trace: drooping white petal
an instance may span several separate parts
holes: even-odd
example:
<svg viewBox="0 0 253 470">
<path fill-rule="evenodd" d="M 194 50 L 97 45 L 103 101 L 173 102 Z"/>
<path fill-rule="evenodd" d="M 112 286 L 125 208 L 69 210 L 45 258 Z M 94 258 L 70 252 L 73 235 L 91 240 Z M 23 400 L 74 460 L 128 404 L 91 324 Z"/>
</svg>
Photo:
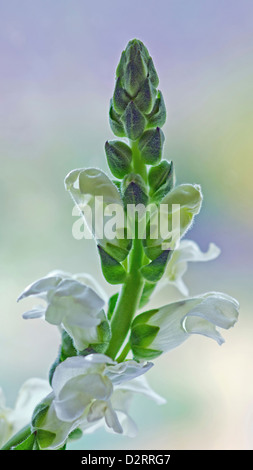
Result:
<svg viewBox="0 0 253 470">
<path fill-rule="evenodd" d="M 30 296 L 35 296 L 40 298 L 47 299 L 48 294 L 49 292 L 54 290 L 57 285 L 61 282 L 61 277 L 57 276 L 47 276 L 43 278 L 36 281 L 28 286 L 21 294 L 18 298 L 17 301 L 19 301 Z"/>
<path fill-rule="evenodd" d="M 129 392 L 145 395 L 147 397 L 153 400 L 156 404 L 161 405 L 166 403 L 166 399 L 165 399 L 153 390 L 148 383 L 146 377 L 142 375 L 142 376 L 135 378 L 135 379 L 125 383 L 121 384 L 116 390 L 128 391 Z M 122 407 L 118 404 L 116 408 L 118 409 L 122 409 Z"/>
<path fill-rule="evenodd" d="M 188 289 L 182 279 L 183 276 L 187 270 L 188 262 L 201 262 L 213 260 L 217 258 L 220 254 L 220 250 L 214 243 L 210 243 L 207 252 L 202 252 L 199 247 L 194 241 L 185 239 L 181 241 L 174 251 L 169 261 L 164 275 L 162 281 L 161 286 L 165 285 L 168 282 L 176 287 L 184 296 L 188 296 Z"/>
<path fill-rule="evenodd" d="M 122 383 L 133 379 L 141 375 L 146 373 L 152 366 L 153 368 L 153 363 L 149 362 L 143 363 L 139 363 L 133 360 L 129 360 L 112 366 L 107 366 L 105 373 L 110 379 L 114 385 Z"/>
</svg>

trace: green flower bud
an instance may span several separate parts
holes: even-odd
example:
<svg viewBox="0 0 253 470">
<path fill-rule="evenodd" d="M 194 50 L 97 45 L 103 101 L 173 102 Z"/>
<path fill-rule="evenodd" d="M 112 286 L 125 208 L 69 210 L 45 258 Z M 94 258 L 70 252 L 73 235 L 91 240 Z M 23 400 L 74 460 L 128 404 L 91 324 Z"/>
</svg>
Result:
<svg viewBox="0 0 253 470">
<path fill-rule="evenodd" d="M 124 123 L 126 133 L 128 138 L 134 141 L 138 139 L 142 134 L 144 131 L 146 124 L 146 119 L 136 106 L 132 100 L 128 105 L 124 113 L 121 118 L 123 123 Z"/>
<path fill-rule="evenodd" d="M 158 127 L 156 126 L 162 127 L 164 124 L 166 120 L 166 109 L 164 100 L 161 91 L 158 91 L 157 98 L 155 102 L 154 106 L 151 112 L 147 115 L 146 116 L 147 122 L 146 127 L 149 128 Z"/>
<path fill-rule="evenodd" d="M 131 99 L 122 86 L 121 78 L 118 78 L 116 84 L 113 97 L 113 103 L 115 110 L 119 113 L 123 113 Z"/>
<path fill-rule="evenodd" d="M 135 205 L 142 204 L 146 206 L 148 202 L 148 198 L 147 189 L 145 183 L 141 177 L 142 176 L 132 173 L 124 177 L 122 184 L 122 194 L 124 206 L 126 208 L 128 204 Z"/>
<path fill-rule="evenodd" d="M 153 61 L 151 57 L 149 57 L 148 64 L 148 75 L 151 82 L 154 87 L 157 88 L 159 83 L 159 79 L 155 68 L 154 65 Z"/>
<path fill-rule="evenodd" d="M 154 105 L 157 93 L 156 89 L 155 88 L 152 84 L 150 79 L 148 78 L 144 81 L 142 86 L 139 91 L 134 100 L 135 104 L 141 112 L 145 113 L 149 113 L 152 109 Z"/>
<path fill-rule="evenodd" d="M 125 175 L 131 171 L 132 151 L 130 147 L 126 143 L 119 141 L 107 141 L 105 145 L 105 150 L 109 167 L 113 175 L 117 178 L 122 179 Z"/>
<path fill-rule="evenodd" d="M 146 63 L 145 65 L 145 60 L 142 56 L 141 52 L 138 50 L 133 50 L 129 54 L 130 59 L 125 67 L 124 80 L 125 89 L 130 96 L 133 97 L 137 94 L 142 84 L 146 78 L 148 71 Z"/>
<path fill-rule="evenodd" d="M 112 132 L 118 137 L 126 137 L 126 133 L 124 127 L 124 126 L 120 118 L 120 116 L 115 110 L 113 106 L 113 101 L 111 98 L 110 102 L 109 117 L 109 122 Z"/>
<path fill-rule="evenodd" d="M 139 149 L 141 153 L 141 156 L 145 164 L 149 164 L 154 165 L 159 162 L 161 158 L 164 141 L 164 135 L 161 129 L 158 127 L 155 129 L 151 129 L 144 132 L 139 141 Z"/>
<path fill-rule="evenodd" d="M 172 190 L 175 184 L 175 175 L 173 162 L 168 162 L 167 160 L 163 160 L 159 165 L 151 167 L 149 171 L 148 177 L 148 181 L 150 188 L 150 196 L 152 197 L 152 201 L 159 202 L 168 192 Z"/>
</svg>

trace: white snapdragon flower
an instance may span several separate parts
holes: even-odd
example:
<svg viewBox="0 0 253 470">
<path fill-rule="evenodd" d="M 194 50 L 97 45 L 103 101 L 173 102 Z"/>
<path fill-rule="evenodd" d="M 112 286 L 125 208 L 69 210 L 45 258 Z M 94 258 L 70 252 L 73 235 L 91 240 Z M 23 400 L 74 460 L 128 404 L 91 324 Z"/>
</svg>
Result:
<svg viewBox="0 0 253 470">
<path fill-rule="evenodd" d="M 201 262 L 213 260 L 217 258 L 220 254 L 220 250 L 214 243 L 210 243 L 207 252 L 202 252 L 196 242 L 186 239 L 180 242 L 173 252 L 169 260 L 164 274 L 162 279 L 160 283 L 160 288 L 169 283 L 175 286 L 179 290 L 182 295 L 187 296 L 189 292 L 187 287 L 183 281 L 183 276 L 187 270 L 188 262 Z"/>
<path fill-rule="evenodd" d="M 36 378 L 30 378 L 22 386 L 19 391 L 14 408 L 10 408 L 6 406 L 3 390 L 0 387 L 0 447 L 2 447 L 15 433 L 19 431 L 30 422 L 34 408 L 49 392 L 51 388 L 47 380 Z"/>
<path fill-rule="evenodd" d="M 51 324 L 55 325 L 62 326 L 72 338 L 75 346 L 79 350 L 83 350 L 91 344 L 100 342 L 98 335 L 97 328 L 104 319 L 104 315 L 103 308 L 105 304 L 105 295 L 101 296 L 97 294 L 93 287 L 94 283 L 85 275 L 80 274 L 73 276 L 69 274 L 56 271 L 39 280 L 28 286 L 18 299 L 18 301 L 31 296 L 35 296 L 45 301 L 45 305 L 41 305 L 23 314 L 23 318 L 28 319 L 39 318 L 43 318 Z M 84 284 L 83 280 L 88 282 L 88 285 Z"/>
<path fill-rule="evenodd" d="M 52 392 L 44 402 L 48 404 L 48 409 L 43 420 L 39 425 L 38 440 L 40 431 L 48 431 L 50 440 L 45 442 L 46 447 L 52 449 L 59 448 L 66 440 L 71 432 L 77 428 L 81 428 L 84 432 L 89 433 L 101 426 L 105 425 L 106 429 L 116 433 L 134 435 L 136 428 L 135 424 L 129 416 L 128 411 L 130 400 L 135 393 L 141 393 L 150 397 L 158 403 L 164 403 L 163 399 L 149 388 L 145 380 L 139 377 L 151 368 L 153 363 L 138 363 L 132 360 L 119 364 L 103 354 L 91 354 L 87 356 L 78 356 L 69 358 L 57 366 L 52 381 Z"/>
<path fill-rule="evenodd" d="M 153 358 L 178 346 L 193 334 L 201 334 L 216 340 L 219 346 L 225 341 L 216 327 L 221 328 L 228 329 L 234 325 L 238 317 L 239 304 L 236 300 L 226 294 L 214 292 L 210 292 L 196 297 L 172 303 L 160 308 L 154 309 L 143 313 L 137 316 L 133 322 L 132 326 L 131 341 L 131 347 L 136 358 Z"/>
<path fill-rule="evenodd" d="M 66 189 L 70 194 L 80 212 L 85 223 L 84 227 L 88 229 L 86 236 L 91 234 L 100 246 L 113 257 L 119 261 L 124 260 L 128 253 L 131 241 L 125 237 L 126 217 L 124 213 L 123 204 L 120 193 L 116 186 L 102 170 L 95 168 L 88 168 L 86 169 L 77 169 L 70 172 L 65 179 L 65 185 Z M 112 224 L 114 227 L 115 221 L 111 224 L 112 215 L 116 212 L 117 216 L 116 228 L 112 230 Z"/>
</svg>

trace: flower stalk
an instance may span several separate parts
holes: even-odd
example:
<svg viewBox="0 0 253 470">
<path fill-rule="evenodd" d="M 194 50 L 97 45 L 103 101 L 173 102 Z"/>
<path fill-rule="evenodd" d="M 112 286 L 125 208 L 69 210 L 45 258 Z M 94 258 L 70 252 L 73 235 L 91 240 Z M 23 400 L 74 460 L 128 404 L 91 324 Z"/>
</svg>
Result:
<svg viewBox="0 0 253 470">
<path fill-rule="evenodd" d="M 3 445 L 2 450 L 54 450 L 65 449 L 69 440 L 94 431 L 102 425 L 109 431 L 135 436 L 136 428 L 129 414 L 129 404 L 134 394 L 142 394 L 162 405 L 165 401 L 149 387 L 144 376 L 154 364 L 150 361 L 183 343 L 191 334 L 201 334 L 222 344 L 223 340 L 218 328 L 231 328 L 238 319 L 239 303 L 227 294 L 211 292 L 141 312 L 148 303 L 154 291 L 162 285 L 174 284 L 183 296 L 189 294 L 182 278 L 189 262 L 214 260 L 221 251 L 212 243 L 204 254 L 192 240 L 181 240 L 190 228 L 201 207 L 203 197 L 200 186 L 188 184 L 175 185 L 175 171 L 173 163 L 162 158 L 164 138 L 161 128 L 165 123 L 166 111 L 162 93 L 158 89 L 159 79 L 152 59 L 147 49 L 141 41 L 135 39 L 129 42 L 121 57 L 116 73 L 115 89 L 110 103 L 109 120 L 111 128 L 116 137 L 127 139 L 127 143 L 121 140 L 106 141 L 105 152 L 113 180 L 98 168 L 73 169 L 65 178 L 65 187 L 80 212 L 80 217 L 96 241 L 102 272 L 106 281 L 121 288 L 109 298 L 87 273 L 72 274 L 61 271 L 51 272 L 26 288 L 18 300 L 36 296 L 45 302 L 22 315 L 26 319 L 41 318 L 60 329 L 61 339 L 58 355 L 50 369 L 48 389 L 38 401 L 27 421 L 31 422 Z M 116 207 L 123 214 L 112 236 L 105 228 L 109 217 Z M 9 411 L 0 400 L 0 405 L 10 429 L 13 424 L 13 417 L 8 423 Z M 159 218 L 165 222 L 166 231 L 158 226 L 157 212 L 159 208 Z M 129 206 L 143 210 L 128 213 Z M 125 222 L 130 222 L 130 231 L 126 230 Z M 174 219 L 176 213 L 177 227 Z"/>
</svg>

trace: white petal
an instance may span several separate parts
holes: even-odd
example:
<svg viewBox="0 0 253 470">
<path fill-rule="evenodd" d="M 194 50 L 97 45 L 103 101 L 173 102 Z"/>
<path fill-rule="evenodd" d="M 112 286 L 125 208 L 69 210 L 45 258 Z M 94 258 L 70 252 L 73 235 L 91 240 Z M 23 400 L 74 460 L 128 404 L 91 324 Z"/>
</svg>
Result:
<svg viewBox="0 0 253 470">
<path fill-rule="evenodd" d="M 163 279 L 163 285 L 168 281 L 176 287 L 184 296 L 188 296 L 188 289 L 184 283 L 182 279 L 183 276 L 187 270 L 188 265 L 186 264 L 189 262 L 200 262 L 209 261 L 214 259 L 218 257 L 220 253 L 220 249 L 214 244 L 210 242 L 207 252 L 202 252 L 196 243 L 191 240 L 182 240 L 179 245 L 174 251 L 168 263 Z"/>
<path fill-rule="evenodd" d="M 153 363 L 149 362 L 145 363 L 139 363 L 133 360 L 129 360 L 112 366 L 108 366 L 105 373 L 110 379 L 114 385 L 119 384 L 123 382 L 128 381 L 145 373 L 152 367 L 153 367 Z"/>
<path fill-rule="evenodd" d="M 102 354 L 91 354 L 87 356 L 77 356 L 68 358 L 63 362 L 56 367 L 53 377 L 52 382 L 52 387 L 55 393 L 56 397 L 58 397 L 61 390 L 67 382 L 71 379 L 80 375 L 84 375 L 90 372 L 95 373 L 101 373 L 104 369 L 106 363 L 113 364 L 114 362 L 108 357 Z"/>
<path fill-rule="evenodd" d="M 97 325 L 102 321 L 97 317 L 104 305 L 104 301 L 98 296 L 94 290 L 74 280 L 64 279 L 58 286 L 52 296 L 46 312 L 46 319 L 49 323 L 56 324 L 60 324 L 66 316 L 68 323 L 77 326 L 92 327 Z"/>
<path fill-rule="evenodd" d="M 31 319 L 40 318 L 44 318 L 45 316 L 46 307 L 40 306 L 38 306 L 24 313 L 22 316 L 25 319 Z"/>
<path fill-rule="evenodd" d="M 51 277 L 45 277 L 36 281 L 27 287 L 23 292 L 18 298 L 17 301 L 19 301 L 23 299 L 24 298 L 31 296 L 35 296 L 43 298 L 45 298 L 50 291 L 54 290 L 61 280 L 61 278 L 57 276 L 53 276 Z"/>
<path fill-rule="evenodd" d="M 161 405 L 166 403 L 166 399 L 165 399 L 155 392 L 150 386 L 147 381 L 145 376 L 140 376 L 131 381 L 125 383 L 120 385 L 117 391 L 127 391 L 144 395 L 153 400 L 157 403 L 155 404 Z M 119 402 L 116 407 L 116 408 L 121 410 Z"/>
<path fill-rule="evenodd" d="M 34 410 L 38 403 L 50 393 L 51 388 L 47 380 L 45 380 L 38 378 L 31 378 L 26 381 L 22 386 L 18 394 L 14 410 L 12 410 L 9 418 L 15 432 L 23 427 L 28 424 L 31 419 Z"/>
<path fill-rule="evenodd" d="M 214 339 L 221 345 L 222 339 L 214 326 L 216 326 L 227 329 L 234 325 L 237 320 L 239 305 L 237 301 L 231 297 L 222 293 L 210 292 L 200 296 L 170 304 L 154 311 L 153 315 L 149 317 L 147 323 L 151 325 L 158 326 L 160 329 L 157 334 L 150 347 L 164 352 L 174 348 L 181 344 L 192 333 L 201 333 Z M 143 321 L 145 322 L 145 314 L 142 314 Z M 205 321 L 200 321 L 201 318 Z"/>
</svg>

